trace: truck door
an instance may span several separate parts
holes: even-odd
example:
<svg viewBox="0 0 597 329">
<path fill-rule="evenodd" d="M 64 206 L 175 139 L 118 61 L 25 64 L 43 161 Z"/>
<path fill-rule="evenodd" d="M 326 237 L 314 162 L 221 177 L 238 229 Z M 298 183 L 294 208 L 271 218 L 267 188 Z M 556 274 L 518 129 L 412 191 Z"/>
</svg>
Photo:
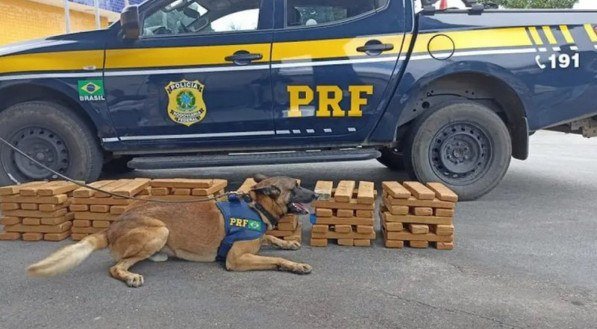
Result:
<svg viewBox="0 0 597 329">
<path fill-rule="evenodd" d="M 344 142 L 352 144 L 364 141 L 382 113 L 396 75 L 398 64 L 405 61 L 399 59 L 405 36 L 405 22 L 403 1 L 377 0 L 276 0 L 276 27 L 272 52 L 272 75 L 274 90 L 274 110 L 276 133 L 292 144 L 301 143 L 301 138 L 308 137 L 310 142 L 324 143 L 332 137 L 334 145 Z"/>
<path fill-rule="evenodd" d="M 274 134 L 272 114 L 270 60 L 273 20 L 273 6 L 270 1 L 250 0 L 157 0 L 147 2 L 139 8 L 142 30 L 140 39 L 131 43 L 115 40 L 107 46 L 104 78 L 106 98 L 111 116 L 120 138 L 125 143 L 149 146 L 156 144 L 169 151 L 190 146 L 211 145 L 216 139 L 219 147 L 241 143 L 248 138 L 259 138 Z"/>
</svg>

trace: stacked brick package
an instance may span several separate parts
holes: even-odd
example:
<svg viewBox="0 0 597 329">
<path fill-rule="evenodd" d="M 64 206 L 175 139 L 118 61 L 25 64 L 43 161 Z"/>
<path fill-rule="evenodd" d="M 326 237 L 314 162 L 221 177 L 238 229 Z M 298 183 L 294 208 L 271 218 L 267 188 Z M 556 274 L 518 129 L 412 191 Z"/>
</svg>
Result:
<svg viewBox="0 0 597 329">
<path fill-rule="evenodd" d="M 134 200 L 119 197 L 115 197 L 108 194 L 83 187 L 78 189 L 73 192 L 73 197 L 70 209 L 74 214 L 72 233 L 72 240 L 81 240 L 86 236 L 100 231 L 106 228 L 134 203 Z M 143 178 L 135 179 L 107 180 L 95 182 L 89 185 L 95 188 L 108 192 L 123 196 L 134 197 L 145 194 L 149 186 L 150 180 Z"/>
<path fill-rule="evenodd" d="M 60 241 L 66 239 L 71 233 L 73 214 L 69 212 L 68 208 L 70 204 L 70 193 L 79 187 L 75 184 L 63 181 L 53 181 L 51 182 L 35 182 L 0 188 L 0 208 L 2 212 L 0 223 L 4 226 L 4 230 L 0 235 L 0 240 L 14 240 L 37 241 L 41 240 L 54 241 Z"/>
<path fill-rule="evenodd" d="M 346 246 L 369 246 L 376 237 L 373 225 L 374 221 L 375 190 L 373 182 L 358 181 L 358 189 L 356 181 L 340 181 L 334 190 L 332 181 L 317 181 L 315 191 L 321 198 L 313 203 L 316 213 L 316 220 L 312 228 L 311 239 L 311 246 L 326 247 L 329 239 L 336 240 L 339 245 Z"/>
<path fill-rule="evenodd" d="M 162 200 L 181 201 L 196 200 L 202 198 L 210 197 L 223 194 L 228 183 L 227 180 L 217 179 L 188 179 L 176 178 L 174 179 L 155 179 L 150 182 L 150 189 L 148 190 L 149 198 L 153 198 Z"/>
<path fill-rule="evenodd" d="M 405 182 L 401 184 L 397 182 L 383 182 L 383 206 L 380 213 L 381 223 L 385 246 L 389 248 L 403 248 L 406 244 L 413 248 L 426 248 L 431 244 L 441 250 L 451 250 L 454 246 L 454 232 L 453 219 L 455 206 L 458 199 L 457 195 L 441 183 L 429 183 L 425 185 L 418 182 Z"/>
</svg>

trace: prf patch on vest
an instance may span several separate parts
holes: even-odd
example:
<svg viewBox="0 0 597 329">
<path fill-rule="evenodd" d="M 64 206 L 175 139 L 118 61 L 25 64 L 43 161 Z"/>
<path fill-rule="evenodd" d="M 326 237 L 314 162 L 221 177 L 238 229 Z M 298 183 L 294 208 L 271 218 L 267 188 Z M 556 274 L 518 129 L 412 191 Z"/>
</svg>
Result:
<svg viewBox="0 0 597 329">
<path fill-rule="evenodd" d="M 165 88 L 169 100 L 167 109 L 170 119 L 175 122 L 184 125 L 188 127 L 196 123 L 200 122 L 205 118 L 207 111 L 203 97 L 203 93 L 205 86 L 198 81 L 188 81 L 183 79 L 183 80 L 176 82 L 170 82 Z"/>
<path fill-rule="evenodd" d="M 232 217 L 230 218 L 229 219 L 229 223 L 231 227 L 234 227 L 245 228 L 249 230 L 256 231 L 262 231 L 263 227 L 262 228 L 263 223 L 259 221 L 248 219 L 238 218 Z"/>
</svg>

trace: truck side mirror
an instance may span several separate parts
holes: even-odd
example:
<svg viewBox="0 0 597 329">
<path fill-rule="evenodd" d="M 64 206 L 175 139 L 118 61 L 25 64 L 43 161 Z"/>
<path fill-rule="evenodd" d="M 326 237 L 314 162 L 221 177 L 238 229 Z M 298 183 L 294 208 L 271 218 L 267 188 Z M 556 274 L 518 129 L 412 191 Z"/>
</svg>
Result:
<svg viewBox="0 0 597 329">
<path fill-rule="evenodd" d="M 128 6 L 124 8 L 121 14 L 120 21 L 122 31 L 122 35 L 125 40 L 137 40 L 140 35 L 140 28 L 139 11 L 138 6 L 134 5 L 132 6 Z"/>
</svg>

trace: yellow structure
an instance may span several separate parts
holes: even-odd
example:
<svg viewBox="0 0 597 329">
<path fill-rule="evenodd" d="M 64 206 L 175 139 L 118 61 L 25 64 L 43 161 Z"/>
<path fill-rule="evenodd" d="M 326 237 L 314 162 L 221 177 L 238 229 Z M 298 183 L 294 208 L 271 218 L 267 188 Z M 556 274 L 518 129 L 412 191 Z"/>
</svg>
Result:
<svg viewBox="0 0 597 329">
<path fill-rule="evenodd" d="M 0 46 L 16 42 L 62 34 L 66 33 L 65 13 L 63 5 L 63 0 L 0 0 Z M 93 7 L 72 3 L 70 3 L 70 32 L 76 32 L 96 29 L 96 24 Z M 101 27 L 107 27 L 110 22 L 118 18 L 118 14 L 104 10 L 100 10 Z"/>
</svg>

